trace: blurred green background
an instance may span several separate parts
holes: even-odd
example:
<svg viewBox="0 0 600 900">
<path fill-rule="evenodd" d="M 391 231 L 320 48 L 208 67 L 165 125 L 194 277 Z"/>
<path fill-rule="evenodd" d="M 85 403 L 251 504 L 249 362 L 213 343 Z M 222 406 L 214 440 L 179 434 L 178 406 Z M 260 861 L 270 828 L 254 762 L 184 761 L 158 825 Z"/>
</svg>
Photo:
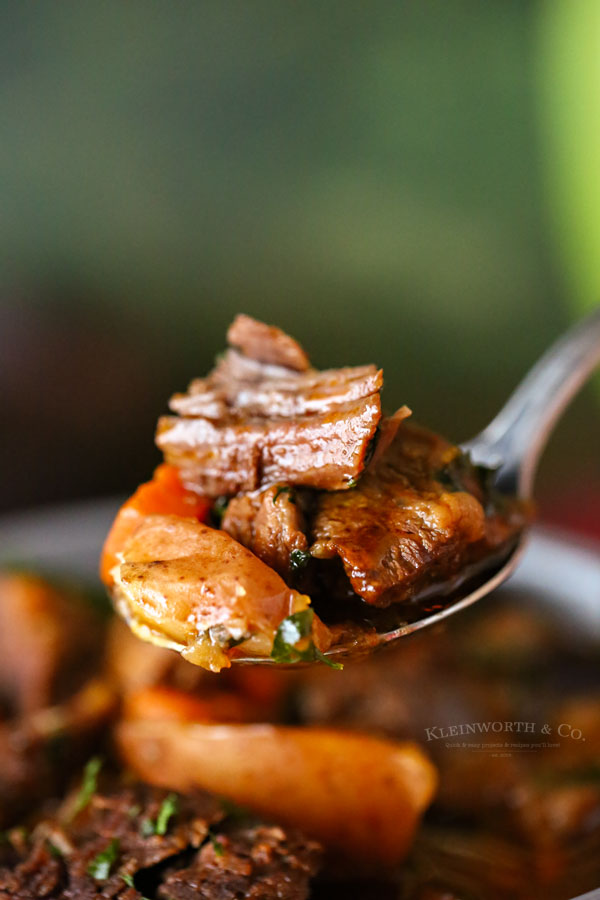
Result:
<svg viewBox="0 0 600 900">
<path fill-rule="evenodd" d="M 3 428 L 0 455 L 5 482 L 0 502 L 5 509 L 131 489 L 159 460 L 152 444 L 154 422 L 170 394 L 209 367 L 236 310 L 279 324 L 301 340 L 318 366 L 375 361 L 385 367 L 387 408 L 409 403 L 417 418 L 459 440 L 470 436 L 488 421 L 532 362 L 567 325 L 600 299 L 600 119 L 596 111 L 600 79 L 600 6 L 595 0 L 455 2 L 230 2 L 3 2 L 0 35 L 0 253 L 0 382 Z M 592 526 L 600 492 L 600 417 L 597 394 L 587 388 L 562 423 L 547 453 L 538 485 L 543 513 L 559 521 Z"/>
</svg>

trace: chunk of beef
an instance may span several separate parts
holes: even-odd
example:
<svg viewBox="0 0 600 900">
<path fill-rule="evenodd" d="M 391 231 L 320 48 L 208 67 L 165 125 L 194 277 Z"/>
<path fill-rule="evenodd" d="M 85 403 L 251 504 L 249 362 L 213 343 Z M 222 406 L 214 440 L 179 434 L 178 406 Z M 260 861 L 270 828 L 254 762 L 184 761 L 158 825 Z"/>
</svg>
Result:
<svg viewBox="0 0 600 900">
<path fill-rule="evenodd" d="M 234 498 L 229 502 L 222 523 L 222 528 L 239 542 L 251 550 L 262 560 L 285 577 L 290 574 L 290 557 L 293 551 L 306 552 L 308 544 L 304 529 L 304 518 L 293 491 L 288 487 L 273 486 L 259 493 L 246 494 Z"/>
<path fill-rule="evenodd" d="M 279 483 L 301 485 L 328 490 L 339 490 L 349 486 L 364 467 L 367 450 L 374 436 L 381 414 L 379 393 L 346 403 L 329 412 L 292 419 L 252 419 L 245 421 L 233 419 L 217 424 L 202 418 L 187 418 L 163 417 L 159 420 L 157 443 L 168 462 L 179 468 L 183 482 L 210 496 L 215 496 L 255 490 L 264 485 Z"/>
<path fill-rule="evenodd" d="M 47 841 L 35 844 L 27 856 L 11 868 L 7 867 L 0 868 L 0 900 L 38 900 L 38 898 L 60 898 L 62 894 L 64 868 L 61 860 L 53 854 Z"/>
<path fill-rule="evenodd" d="M 311 555 L 323 559 L 339 556 L 354 591 L 369 603 L 382 606 L 409 598 L 432 582 L 450 577 L 472 558 L 490 549 L 490 543 L 504 540 L 510 532 L 510 525 L 498 531 L 493 518 L 489 528 L 481 501 L 448 475 L 459 454 L 458 449 L 430 431 L 402 422 L 392 444 L 377 463 L 368 469 L 354 490 L 319 495 L 312 525 Z"/>
<path fill-rule="evenodd" d="M 302 373 L 290 369 L 284 366 L 264 363 L 246 356 L 234 348 L 230 348 L 218 357 L 216 367 L 209 375 L 207 379 L 198 379 L 191 384 L 199 385 L 206 381 L 211 386 L 218 386 L 222 388 L 229 382 L 242 382 L 247 385 L 270 380 L 281 379 L 298 378 Z"/>
<path fill-rule="evenodd" d="M 123 778 L 100 776 L 100 788 L 93 784 L 90 796 L 82 798 L 80 786 L 67 798 L 53 818 L 41 818 L 28 837 L 21 836 L 11 849 L 12 859 L 4 859 L 0 872 L 0 900 L 51 898 L 78 900 L 100 897 L 139 900 L 143 893 L 173 898 L 202 897 L 206 900 L 241 896 L 305 898 L 309 880 L 319 866 L 320 846 L 290 830 L 227 819 L 228 812 L 218 799 L 201 791 L 182 796 Z"/>
<path fill-rule="evenodd" d="M 222 821 L 226 814 L 223 804 L 211 795 L 198 791 L 185 795 L 177 795 L 139 782 L 129 783 L 126 779 L 101 781 L 100 789 L 92 794 L 86 806 L 74 816 L 75 805 L 81 796 L 79 788 L 67 798 L 57 816 L 58 826 L 63 832 L 65 845 L 93 857 L 99 842 L 100 849 L 112 840 L 118 841 L 119 859 L 120 865 L 133 874 L 140 869 L 148 868 L 179 854 L 187 848 L 198 848 L 206 838 L 211 826 Z M 82 868 L 74 856 L 70 869 L 77 872 Z"/>
<path fill-rule="evenodd" d="M 248 357 L 264 363 L 276 365 L 299 371 L 304 371 L 308 369 L 310 364 L 307 355 L 298 343 L 284 332 L 275 326 L 269 326 L 246 315 L 238 314 L 227 332 L 227 340 L 230 345 L 238 348 Z"/>
<path fill-rule="evenodd" d="M 236 351 L 229 350 L 209 378 L 192 380 L 187 394 L 175 394 L 169 404 L 172 410 L 181 415 L 217 420 L 230 415 L 254 417 L 290 418 L 327 412 L 352 401 L 364 398 L 380 391 L 382 386 L 382 372 L 372 365 L 320 371 L 312 370 L 300 374 L 265 366 L 249 369 Z"/>
<path fill-rule="evenodd" d="M 292 830 L 285 831 L 281 828 L 259 825 L 238 827 L 217 832 L 211 844 L 205 844 L 188 867 L 174 871 L 166 877 L 158 892 L 158 896 L 167 900 L 210 900 L 217 897 L 221 900 L 236 900 L 241 897 L 251 900 L 303 900 L 309 896 L 309 881 L 318 869 L 320 853 L 319 845 L 303 838 Z"/>
<path fill-rule="evenodd" d="M 210 496 L 229 495 L 256 490 L 279 482 L 329 490 L 347 488 L 364 468 L 369 448 L 381 416 L 380 394 L 383 373 L 372 365 L 319 372 L 311 368 L 296 342 L 279 331 L 240 315 L 229 330 L 228 339 L 243 351 L 229 349 L 209 377 L 193 381 L 186 394 L 176 394 L 169 405 L 178 416 L 166 416 L 159 419 L 156 441 L 167 461 L 179 468 L 184 484 Z"/>
<path fill-rule="evenodd" d="M 39 820 L 15 863 L 0 870 L 0 897 L 32 897 L 88 898 L 99 896 L 106 898 L 137 898 L 142 896 L 129 884 L 139 872 L 179 856 L 183 851 L 200 847 L 212 825 L 222 821 L 226 814 L 221 803 L 215 798 L 199 792 L 185 796 L 168 795 L 167 791 L 112 777 L 98 790 L 94 790 L 81 809 L 81 787 L 77 787 L 65 800 L 54 817 Z M 97 864 L 105 857 L 104 871 Z"/>
</svg>

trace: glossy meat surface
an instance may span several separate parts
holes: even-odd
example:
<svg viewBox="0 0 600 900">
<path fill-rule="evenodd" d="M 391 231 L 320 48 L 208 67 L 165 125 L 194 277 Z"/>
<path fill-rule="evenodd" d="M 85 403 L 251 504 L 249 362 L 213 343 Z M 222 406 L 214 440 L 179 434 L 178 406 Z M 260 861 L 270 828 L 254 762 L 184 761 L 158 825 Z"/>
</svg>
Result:
<svg viewBox="0 0 600 900">
<path fill-rule="evenodd" d="M 417 426 L 402 422 L 392 443 L 381 459 L 366 472 L 353 490 L 319 495 L 315 514 L 311 524 L 312 539 L 311 554 L 318 559 L 330 559 L 338 555 L 354 591 L 369 603 L 383 606 L 406 599 L 431 582 L 454 574 L 470 558 L 471 550 L 485 541 L 485 514 L 481 501 L 465 490 L 451 490 L 444 484 L 440 472 L 456 457 L 457 449 L 440 437 Z"/>
<path fill-rule="evenodd" d="M 227 332 L 227 340 L 229 345 L 237 347 L 249 358 L 269 364 L 273 364 L 300 371 L 308 369 L 310 364 L 307 355 L 297 342 L 276 326 L 269 326 L 244 314 L 238 314 Z"/>
<path fill-rule="evenodd" d="M 212 496 L 255 490 L 262 486 L 281 482 L 327 490 L 344 489 L 363 470 L 368 447 L 375 434 L 381 413 L 379 393 L 345 403 L 327 412 L 288 419 L 227 419 L 216 424 L 208 419 L 197 417 L 162 417 L 158 424 L 157 445 L 163 452 L 167 462 L 179 468 L 183 483 L 195 486 L 199 492 Z"/>
<path fill-rule="evenodd" d="M 206 900 L 246 897 L 267 898 L 286 897 L 303 900 L 308 897 L 309 882 L 320 865 L 321 849 L 317 843 L 306 839 L 295 831 L 254 822 L 229 822 L 226 807 L 215 797 L 195 791 L 184 797 L 123 778 L 113 778 L 93 792 L 84 808 L 77 813 L 78 790 L 69 796 L 53 817 L 40 820 L 30 836 L 12 837 L 4 850 L 4 865 L 0 864 L 0 899 L 89 900 L 94 897 L 142 900 L 142 887 L 154 896 L 179 900 L 200 896 Z"/>
<path fill-rule="evenodd" d="M 381 390 L 383 381 L 382 372 L 372 365 L 320 371 L 310 370 L 304 373 L 294 373 L 265 366 L 250 369 L 237 352 L 229 349 L 208 379 L 196 379 L 190 384 L 187 394 L 175 394 L 169 405 L 173 411 L 182 415 L 203 417 L 215 420 L 231 415 L 258 417 L 290 418 L 327 412 L 346 403 L 367 397 Z"/>
<path fill-rule="evenodd" d="M 193 380 L 186 394 L 176 394 L 169 403 L 176 416 L 164 416 L 159 420 L 156 441 L 167 462 L 179 469 L 183 483 L 206 495 L 214 497 L 252 491 L 279 482 L 327 490 L 347 488 L 368 463 L 368 451 L 381 418 L 380 393 L 383 381 L 382 372 L 372 365 L 321 371 L 310 368 L 308 360 L 297 343 L 278 329 L 239 315 L 227 333 L 231 347 L 206 378 Z"/>
<path fill-rule="evenodd" d="M 291 554 L 295 551 L 306 553 L 308 544 L 305 532 L 304 516 L 292 490 L 274 486 L 258 493 L 242 495 L 232 498 L 228 505 L 222 521 L 222 528 L 284 577 L 289 576 Z"/>
<path fill-rule="evenodd" d="M 494 566 L 527 520 L 522 508 L 489 493 L 484 476 L 455 446 L 429 431 L 406 423 L 411 409 L 402 405 L 392 416 L 381 416 L 382 371 L 372 365 L 315 371 L 297 343 L 278 329 L 239 315 L 228 331 L 229 348 L 206 377 L 194 380 L 186 393 L 174 395 L 169 403 L 173 414 L 159 418 L 155 441 L 166 459 L 145 489 L 156 508 L 140 503 L 139 491 L 117 516 L 103 559 L 103 577 L 120 610 L 138 637 L 184 652 L 188 658 L 217 671 L 235 659 L 267 657 L 278 663 L 321 661 L 324 646 L 338 654 L 371 652 L 392 614 L 376 615 L 362 603 L 385 607 L 458 589 L 459 577 L 472 575 L 471 563 Z M 154 513 L 171 514 L 168 557 L 156 543 L 154 526 L 146 526 Z M 243 602 L 227 567 L 244 561 Z M 183 549 L 190 529 L 203 538 L 202 550 Z M 141 553 L 145 542 L 151 545 L 143 560 L 128 558 L 132 545 Z M 209 525 L 183 524 L 188 512 Z M 129 547 L 122 546 L 133 525 L 137 528 Z M 300 612 L 307 614 L 291 622 L 283 621 Z M 403 625 L 410 616 L 398 607 Z M 267 585 L 267 573 L 281 582 Z M 313 599 L 319 618 L 307 607 Z M 182 503 L 170 505 L 170 492 Z M 316 641 L 313 623 L 323 632 Z M 273 596 L 289 598 L 273 604 Z"/>
</svg>

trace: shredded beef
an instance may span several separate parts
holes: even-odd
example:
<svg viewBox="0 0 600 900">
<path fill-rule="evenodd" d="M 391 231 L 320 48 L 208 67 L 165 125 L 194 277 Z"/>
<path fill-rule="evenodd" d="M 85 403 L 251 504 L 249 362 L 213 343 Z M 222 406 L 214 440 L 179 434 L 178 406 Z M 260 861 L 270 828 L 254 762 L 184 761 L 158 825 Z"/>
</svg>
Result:
<svg viewBox="0 0 600 900">
<path fill-rule="evenodd" d="M 228 343 L 232 346 L 237 347 L 248 357 L 264 363 L 273 364 L 300 371 L 305 371 L 310 365 L 307 355 L 297 342 L 278 328 L 274 326 L 269 326 L 246 315 L 238 314 L 228 331 L 227 336 Z"/>
<path fill-rule="evenodd" d="M 171 872 L 159 889 L 158 895 L 165 900 L 214 900 L 235 900 L 242 897 L 252 900 L 301 900 L 309 896 L 309 881 L 317 870 L 320 853 L 318 844 L 306 840 L 293 831 L 284 831 L 281 827 L 258 826 L 240 827 L 216 833 L 212 842 L 203 846 L 189 867 Z"/>
<path fill-rule="evenodd" d="M 208 419 L 164 416 L 158 422 L 157 443 L 167 462 L 179 468 L 183 482 L 210 496 L 217 496 L 255 490 L 262 486 L 279 482 L 329 490 L 347 488 L 364 468 L 366 452 L 375 433 L 381 414 L 379 393 L 346 403 L 329 412 L 292 419 L 252 419 L 240 421 L 234 418 L 216 424 Z"/>
<path fill-rule="evenodd" d="M 0 866 L 0 900 L 87 900 L 93 898 L 139 900 L 144 892 L 176 900 L 199 897 L 211 900 L 239 897 L 257 898 L 285 897 L 289 900 L 305 900 L 310 878 L 317 871 L 321 847 L 292 830 L 229 819 L 222 802 L 200 791 L 185 796 L 169 795 L 165 790 L 110 777 L 99 791 L 94 792 L 84 809 L 77 811 L 78 790 L 68 797 L 53 818 L 39 821 L 29 836 L 15 841 L 12 861 Z M 171 814 L 159 825 L 166 802 L 171 804 Z M 98 860 L 107 860 L 104 870 L 98 869 Z"/>
<path fill-rule="evenodd" d="M 328 412 L 346 403 L 367 397 L 382 390 L 382 372 L 372 365 L 321 371 L 312 370 L 301 374 L 265 367 L 255 367 L 249 370 L 241 361 L 236 351 L 229 350 L 209 378 L 193 380 L 186 394 L 176 394 L 170 401 L 170 408 L 178 414 L 215 420 L 234 414 L 252 417 L 266 417 L 289 418 Z"/>
<path fill-rule="evenodd" d="M 121 864 L 126 864 L 129 871 L 150 867 L 191 847 L 199 847 L 213 824 L 223 820 L 225 812 L 221 803 L 210 795 L 199 792 L 177 797 L 175 811 L 168 821 L 163 835 L 155 833 L 152 828 L 168 795 L 167 791 L 139 783 L 129 784 L 125 782 L 95 793 L 86 807 L 70 821 L 73 797 L 67 798 L 62 811 L 67 821 L 65 832 L 76 848 L 90 848 L 97 851 L 96 842 L 104 846 L 113 839 L 118 839 Z"/>
<path fill-rule="evenodd" d="M 242 316 L 237 318 L 228 334 L 228 340 L 243 352 L 230 348 L 208 378 L 193 381 L 186 394 L 176 394 L 169 403 L 176 416 L 164 416 L 159 420 L 156 440 L 167 461 L 179 468 L 183 483 L 211 497 L 253 491 L 279 482 L 328 490 L 347 488 L 364 468 L 381 415 L 380 393 L 383 373 L 372 365 L 319 372 L 308 367 L 308 361 L 294 340 L 277 330 Z"/>
<path fill-rule="evenodd" d="M 47 842 L 35 843 L 28 855 L 12 869 L 6 868 L 0 869 L 0 900 L 9 900 L 9 898 L 18 898 L 18 900 L 37 900 L 37 898 L 60 898 L 64 875 L 64 868 L 62 860 L 53 855 Z"/>
</svg>

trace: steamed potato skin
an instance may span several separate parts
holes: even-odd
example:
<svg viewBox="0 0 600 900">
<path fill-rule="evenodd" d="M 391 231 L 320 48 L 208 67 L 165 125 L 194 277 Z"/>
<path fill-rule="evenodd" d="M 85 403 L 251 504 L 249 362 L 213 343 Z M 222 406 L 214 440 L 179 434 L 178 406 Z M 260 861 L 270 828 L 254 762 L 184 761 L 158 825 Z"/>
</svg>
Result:
<svg viewBox="0 0 600 900">
<path fill-rule="evenodd" d="M 309 606 L 309 599 L 288 587 L 279 575 L 227 534 L 194 520 L 170 515 L 151 515 L 146 517 L 124 546 L 119 563 L 114 570 L 116 606 L 139 636 L 178 649 L 193 663 L 205 665 L 202 649 L 194 656 L 194 646 L 203 640 L 209 630 L 217 627 L 235 639 L 254 634 L 266 634 L 271 643 L 279 623 L 292 613 Z M 227 654 L 212 646 L 214 657 L 207 667 L 217 669 L 228 665 Z"/>
<path fill-rule="evenodd" d="M 126 764 L 145 780 L 183 792 L 199 787 L 227 797 L 266 816 L 295 826 L 327 844 L 334 852 L 367 866 L 392 867 L 401 861 L 408 850 L 421 815 L 432 798 L 436 785 L 435 769 L 415 744 L 393 742 L 362 735 L 325 729 L 284 727 L 260 724 L 217 725 L 200 723 L 130 719 L 117 726 L 117 744 Z"/>
</svg>

